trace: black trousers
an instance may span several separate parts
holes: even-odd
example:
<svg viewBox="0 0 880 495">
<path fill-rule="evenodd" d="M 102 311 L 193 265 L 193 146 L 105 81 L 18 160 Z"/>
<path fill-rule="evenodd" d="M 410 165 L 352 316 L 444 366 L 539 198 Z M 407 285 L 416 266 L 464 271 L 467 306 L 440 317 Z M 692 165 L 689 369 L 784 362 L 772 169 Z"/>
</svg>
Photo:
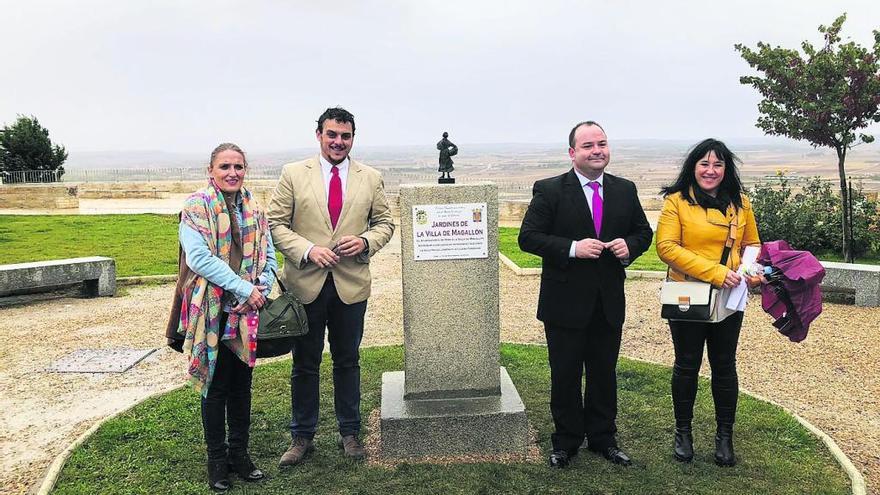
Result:
<svg viewBox="0 0 880 495">
<path fill-rule="evenodd" d="M 586 436 L 590 450 L 600 451 L 616 445 L 617 386 L 616 369 L 621 340 L 622 329 L 609 325 L 598 303 L 590 321 L 584 328 L 567 328 L 545 323 L 545 329 L 551 374 L 551 393 L 550 406 L 555 428 L 551 438 L 554 450 L 563 450 L 575 454 Z M 582 381 L 585 371 L 586 377 L 586 394 L 582 393 Z"/>
<path fill-rule="evenodd" d="M 361 425 L 359 348 L 362 338 L 367 301 L 347 305 L 339 299 L 331 274 L 314 302 L 305 305 L 309 326 L 309 333 L 295 340 L 292 352 L 294 365 L 291 377 L 292 407 L 291 435 L 313 439 L 317 429 L 319 413 L 319 371 L 324 345 L 325 328 L 326 326 L 333 366 L 334 404 L 339 432 L 343 436 L 359 433 Z"/>
<path fill-rule="evenodd" d="M 702 361 L 704 343 L 707 349 L 711 372 L 712 395 L 714 400 L 716 421 L 720 423 L 733 424 L 735 420 L 738 394 L 738 377 L 736 367 L 736 350 L 743 319 L 743 312 L 737 312 L 718 323 L 709 323 L 674 321 L 669 322 L 675 353 L 675 358 L 671 387 L 675 420 L 678 424 L 689 423 L 693 417 L 693 408 L 698 386 L 698 376 Z"/>
<path fill-rule="evenodd" d="M 221 341 L 218 345 L 218 354 L 213 377 L 206 396 L 202 396 L 201 403 L 202 422 L 209 460 L 221 460 L 227 458 L 227 449 L 229 455 L 245 454 L 248 448 L 250 423 L 252 368 L 242 361 Z M 226 313 L 221 316 L 221 328 L 225 327 Z M 228 437 L 225 429 L 228 423 Z"/>
</svg>

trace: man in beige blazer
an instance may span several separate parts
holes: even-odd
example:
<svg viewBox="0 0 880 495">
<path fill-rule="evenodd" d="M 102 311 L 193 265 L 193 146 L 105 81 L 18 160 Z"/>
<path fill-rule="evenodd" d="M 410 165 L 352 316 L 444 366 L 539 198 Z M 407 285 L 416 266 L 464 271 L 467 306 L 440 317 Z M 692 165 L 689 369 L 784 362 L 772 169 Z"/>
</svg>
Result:
<svg viewBox="0 0 880 495">
<path fill-rule="evenodd" d="M 319 118 L 316 135 L 321 148 L 320 156 L 286 165 L 270 201 L 267 213 L 275 247 L 285 258 L 282 282 L 304 302 L 309 322 L 309 334 L 297 339 L 293 347 L 291 445 L 281 458 L 280 466 L 296 465 L 315 449 L 313 441 L 318 422 L 319 373 L 326 328 L 333 362 L 334 402 L 340 437 L 337 443 L 349 458 L 363 459 L 365 451 L 358 437 L 361 425 L 359 347 L 362 338 L 367 299 L 371 291 L 370 257 L 385 245 L 392 236 L 394 227 L 380 172 L 349 158 L 355 130 L 354 116 L 343 108 L 328 108 Z"/>
</svg>

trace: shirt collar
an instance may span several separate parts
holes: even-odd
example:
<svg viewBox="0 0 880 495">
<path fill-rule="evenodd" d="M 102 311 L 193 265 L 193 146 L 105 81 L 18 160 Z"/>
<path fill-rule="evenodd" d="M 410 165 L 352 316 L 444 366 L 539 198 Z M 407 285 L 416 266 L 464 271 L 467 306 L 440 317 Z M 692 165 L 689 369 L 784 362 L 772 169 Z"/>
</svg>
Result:
<svg viewBox="0 0 880 495">
<path fill-rule="evenodd" d="M 324 170 L 325 175 L 330 173 L 333 166 L 322 154 L 319 154 L 319 158 L 321 165 L 323 172 Z M 347 156 L 341 163 L 337 165 L 340 172 L 347 171 L 349 164 L 349 159 Z"/>
<path fill-rule="evenodd" d="M 604 172 L 601 173 L 597 179 L 592 180 L 586 177 L 579 172 L 576 167 L 572 167 L 579 181 L 582 188 L 586 187 L 589 182 L 597 182 L 600 184 L 600 188 L 604 188 Z"/>
</svg>

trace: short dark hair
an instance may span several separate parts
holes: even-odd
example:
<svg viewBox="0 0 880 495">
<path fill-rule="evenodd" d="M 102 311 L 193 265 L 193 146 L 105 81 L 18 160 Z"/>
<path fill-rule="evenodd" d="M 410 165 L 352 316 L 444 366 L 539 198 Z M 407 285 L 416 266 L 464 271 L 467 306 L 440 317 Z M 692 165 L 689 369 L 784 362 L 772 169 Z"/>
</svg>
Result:
<svg viewBox="0 0 880 495">
<path fill-rule="evenodd" d="M 710 152 L 714 152 L 717 158 L 725 162 L 724 176 L 719 187 L 719 192 L 723 194 L 738 208 L 742 207 L 742 196 L 743 187 L 739 175 L 736 163 L 742 161 L 722 142 L 713 138 L 708 138 L 698 143 L 691 148 L 683 162 L 680 172 L 674 183 L 661 189 L 661 193 L 665 196 L 679 192 L 691 204 L 698 204 L 698 198 L 692 198 L 690 192 L 691 187 L 697 188 L 695 173 L 696 164 Z"/>
<path fill-rule="evenodd" d="M 352 134 L 354 134 L 355 126 L 354 118 L 353 114 L 341 107 L 337 106 L 338 107 L 327 108 L 319 117 L 317 121 L 317 132 L 323 132 L 323 124 L 326 120 L 331 119 L 341 123 L 350 123 L 352 127 Z"/>
<path fill-rule="evenodd" d="M 601 125 L 594 121 L 583 121 L 575 125 L 570 131 L 568 140 L 570 148 L 574 148 L 575 144 L 574 139 L 575 141 L 575 134 L 577 129 L 582 126 L 596 126 L 600 128 L 604 134 L 604 129 Z"/>
<path fill-rule="evenodd" d="M 443 132 L 442 136 L 443 138 L 447 138 L 448 136 L 448 132 Z"/>
</svg>

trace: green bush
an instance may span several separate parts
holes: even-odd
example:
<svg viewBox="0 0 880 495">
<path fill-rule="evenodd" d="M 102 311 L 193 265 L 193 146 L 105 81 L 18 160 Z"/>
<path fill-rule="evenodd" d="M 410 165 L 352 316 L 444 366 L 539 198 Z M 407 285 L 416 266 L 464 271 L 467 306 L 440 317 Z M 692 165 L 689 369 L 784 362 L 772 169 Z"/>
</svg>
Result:
<svg viewBox="0 0 880 495">
<path fill-rule="evenodd" d="M 762 241 L 785 240 L 795 249 L 807 250 L 817 254 L 824 253 L 840 253 L 842 249 L 842 207 L 839 195 L 832 187 L 832 183 L 817 177 L 810 178 L 799 191 L 794 189 L 789 178 L 780 175 L 772 179 L 756 183 L 749 192 Z M 877 201 L 868 200 L 860 185 L 853 190 L 853 251 L 855 256 L 875 255 L 880 252 L 880 212 Z"/>
</svg>

